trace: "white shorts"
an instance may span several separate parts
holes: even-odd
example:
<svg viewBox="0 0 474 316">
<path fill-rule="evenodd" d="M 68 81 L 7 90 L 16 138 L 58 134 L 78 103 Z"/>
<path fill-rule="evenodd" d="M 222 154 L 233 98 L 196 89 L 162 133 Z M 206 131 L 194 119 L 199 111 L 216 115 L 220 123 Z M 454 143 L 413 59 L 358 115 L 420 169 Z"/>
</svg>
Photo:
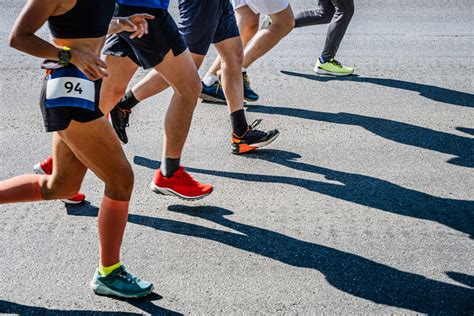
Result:
<svg viewBox="0 0 474 316">
<path fill-rule="evenodd" d="M 255 13 L 258 14 L 270 15 L 273 14 L 278 13 L 286 9 L 289 5 L 289 0 L 230 0 L 235 10 L 246 5 Z"/>
</svg>

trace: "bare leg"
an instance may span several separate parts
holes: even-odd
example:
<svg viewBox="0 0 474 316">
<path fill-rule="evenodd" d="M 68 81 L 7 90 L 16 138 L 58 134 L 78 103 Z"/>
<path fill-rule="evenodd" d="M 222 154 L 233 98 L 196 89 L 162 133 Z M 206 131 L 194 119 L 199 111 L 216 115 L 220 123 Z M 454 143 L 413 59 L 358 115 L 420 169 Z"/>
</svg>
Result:
<svg viewBox="0 0 474 316">
<path fill-rule="evenodd" d="M 125 92 L 130 81 L 139 67 L 130 59 L 128 58 L 105 55 L 104 60 L 108 66 L 109 76 L 103 79 L 100 98 L 100 108 L 103 113 L 109 113 L 119 101 L 125 93 Z"/>
<path fill-rule="evenodd" d="M 242 42 L 243 47 L 246 47 L 250 41 L 255 35 L 258 31 L 259 23 L 259 15 L 254 13 L 248 6 L 244 6 L 236 10 L 236 18 L 240 34 L 240 38 Z M 221 68 L 221 59 L 219 55 L 218 55 L 208 72 L 214 75 L 217 75 L 217 73 Z"/>
<path fill-rule="evenodd" d="M 219 53 L 222 59 L 222 84 L 228 107 L 230 113 L 243 109 L 243 92 L 242 85 L 243 87 L 241 68 L 242 68 L 243 52 L 242 43 L 239 37 L 234 37 L 215 44 L 215 46 Z"/>
<path fill-rule="evenodd" d="M 120 144 L 111 126 L 106 119 L 103 117 L 94 121 L 86 123 L 71 122 L 70 126 L 65 130 L 58 133 L 62 139 L 81 162 L 105 182 L 105 196 L 100 208 L 98 220 L 100 247 L 100 265 L 105 266 L 110 266 L 120 262 L 120 249 L 128 215 L 128 204 L 133 188 L 133 173 Z M 61 160 L 56 165 L 61 166 Z"/>
<path fill-rule="evenodd" d="M 254 62 L 269 51 L 283 38 L 293 29 L 295 23 L 293 13 L 291 8 L 289 5 L 286 9 L 278 13 L 271 15 L 272 23 L 268 28 L 260 30 L 246 47 L 244 51 L 244 56 L 243 67 L 247 68 Z M 239 11 L 240 8 L 236 10 L 237 14 L 248 14 L 244 11 Z"/>
<path fill-rule="evenodd" d="M 174 89 L 174 93 L 165 116 L 164 127 L 165 131 L 164 136 L 164 156 L 170 158 L 180 158 L 191 124 L 193 114 L 201 88 L 201 82 L 194 62 L 188 50 L 178 56 L 174 56 L 172 52 L 168 53 L 163 62 L 155 67 L 156 75 L 145 78 L 149 85 L 154 85 L 156 90 L 160 89 L 164 86 L 161 79 Z M 146 81 L 142 79 L 142 84 Z"/>
</svg>

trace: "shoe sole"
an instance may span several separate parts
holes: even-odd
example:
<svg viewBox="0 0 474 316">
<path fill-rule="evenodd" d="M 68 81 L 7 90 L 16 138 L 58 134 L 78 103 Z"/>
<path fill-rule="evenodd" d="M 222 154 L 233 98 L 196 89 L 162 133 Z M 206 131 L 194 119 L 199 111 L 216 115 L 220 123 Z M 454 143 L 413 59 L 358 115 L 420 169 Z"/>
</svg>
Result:
<svg viewBox="0 0 474 316">
<path fill-rule="evenodd" d="M 33 168 L 35 173 L 41 175 L 47 175 L 41 167 L 40 163 L 36 163 Z M 80 201 L 75 201 L 66 199 L 62 199 L 61 201 L 66 204 L 71 205 L 76 205 L 80 204 L 84 202 L 84 200 Z"/>
<path fill-rule="evenodd" d="M 153 291 L 154 287 L 153 285 L 150 289 L 150 290 L 140 293 L 131 295 L 121 293 L 113 290 L 101 283 L 99 284 L 91 282 L 90 285 L 91 288 L 96 295 L 105 296 L 112 296 L 124 298 L 142 298 L 148 295 Z"/>
<path fill-rule="evenodd" d="M 273 137 L 268 140 L 264 142 L 248 145 L 250 147 L 254 147 L 250 150 L 249 150 L 242 152 L 232 152 L 237 155 L 242 154 L 248 153 L 257 149 L 262 148 L 270 144 L 276 140 L 280 134 L 280 131 L 273 136 Z"/>
<path fill-rule="evenodd" d="M 312 70 L 314 71 L 316 75 L 320 75 L 337 76 L 348 76 L 353 74 L 354 73 L 354 69 L 351 73 L 335 73 L 324 70 L 317 67 L 316 67 Z"/>
<path fill-rule="evenodd" d="M 171 189 L 167 188 L 163 188 L 159 187 L 152 181 L 150 184 L 150 189 L 155 193 L 167 196 L 172 196 L 177 197 L 183 200 L 191 201 L 203 199 L 205 197 L 209 195 L 213 192 L 213 188 L 210 192 L 203 195 L 193 197 L 187 196 L 182 195 L 175 191 Z"/>
<path fill-rule="evenodd" d="M 201 93 L 199 97 L 203 102 L 214 103 L 222 104 L 226 104 L 227 103 L 226 100 L 224 100 L 205 94 Z"/>
</svg>

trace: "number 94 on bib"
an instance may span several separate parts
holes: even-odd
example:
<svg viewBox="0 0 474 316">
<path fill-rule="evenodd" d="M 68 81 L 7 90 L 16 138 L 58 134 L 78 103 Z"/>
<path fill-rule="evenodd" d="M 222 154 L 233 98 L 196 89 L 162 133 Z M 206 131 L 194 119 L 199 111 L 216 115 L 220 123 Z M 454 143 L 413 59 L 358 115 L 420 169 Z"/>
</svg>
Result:
<svg viewBox="0 0 474 316">
<path fill-rule="evenodd" d="M 94 111 L 95 107 L 95 83 L 87 78 L 81 71 L 74 67 L 69 67 L 56 70 L 49 75 L 47 79 L 46 96 L 45 104 L 46 108 L 65 107 L 76 107 Z"/>
</svg>

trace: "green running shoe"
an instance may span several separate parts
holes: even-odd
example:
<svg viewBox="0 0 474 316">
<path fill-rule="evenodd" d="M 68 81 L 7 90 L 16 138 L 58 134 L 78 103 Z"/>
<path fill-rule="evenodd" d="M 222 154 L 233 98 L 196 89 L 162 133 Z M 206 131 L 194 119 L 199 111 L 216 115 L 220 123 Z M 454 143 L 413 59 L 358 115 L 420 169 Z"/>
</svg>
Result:
<svg viewBox="0 0 474 316">
<path fill-rule="evenodd" d="M 320 60 L 321 59 L 318 59 L 315 66 L 314 71 L 317 75 L 323 75 L 344 76 L 350 75 L 354 72 L 354 68 L 344 66 L 339 62 L 333 58 L 327 62 L 322 64 Z"/>
<path fill-rule="evenodd" d="M 151 293 L 154 285 L 149 282 L 140 280 L 140 279 L 127 272 L 124 266 L 122 265 L 107 276 L 102 276 L 97 269 L 90 285 L 91 289 L 98 295 L 113 296 L 124 298 L 139 298 L 144 297 Z"/>
</svg>

